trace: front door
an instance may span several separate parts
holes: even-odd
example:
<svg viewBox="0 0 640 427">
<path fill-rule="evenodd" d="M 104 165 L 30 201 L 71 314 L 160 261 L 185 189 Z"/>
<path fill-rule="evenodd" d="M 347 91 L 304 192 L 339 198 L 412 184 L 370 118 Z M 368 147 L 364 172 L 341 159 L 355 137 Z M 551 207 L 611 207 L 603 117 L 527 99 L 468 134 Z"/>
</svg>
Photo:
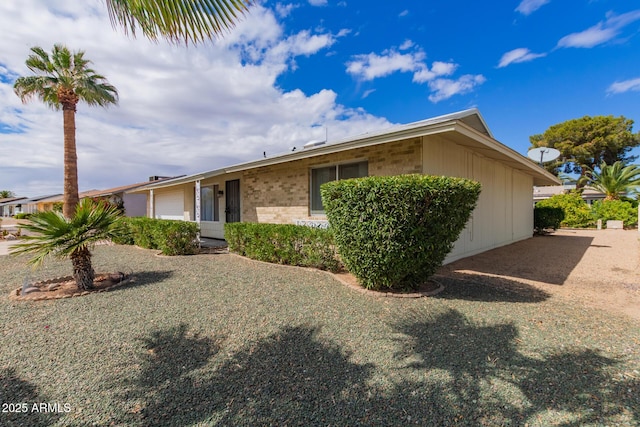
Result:
<svg viewBox="0 0 640 427">
<path fill-rule="evenodd" d="M 226 202 L 225 207 L 226 221 L 227 223 L 236 222 L 240 222 L 240 184 L 239 180 L 233 180 L 229 181 L 226 181 L 225 188 L 225 196 Z"/>
</svg>

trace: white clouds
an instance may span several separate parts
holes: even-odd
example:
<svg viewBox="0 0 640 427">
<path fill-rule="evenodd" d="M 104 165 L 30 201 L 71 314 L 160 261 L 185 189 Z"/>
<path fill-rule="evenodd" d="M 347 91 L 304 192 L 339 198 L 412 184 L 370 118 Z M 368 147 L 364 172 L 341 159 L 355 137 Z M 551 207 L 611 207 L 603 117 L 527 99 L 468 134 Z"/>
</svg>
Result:
<svg viewBox="0 0 640 427">
<path fill-rule="evenodd" d="M 396 72 L 412 72 L 422 67 L 422 62 L 425 57 L 423 52 L 408 53 L 402 54 L 392 49 L 384 51 L 381 55 L 374 53 L 355 55 L 353 60 L 347 63 L 347 72 L 351 74 L 355 77 L 365 81 L 369 81 L 381 77 L 389 75 Z"/>
<path fill-rule="evenodd" d="M 487 80 L 483 75 L 462 75 L 458 80 L 444 79 L 436 79 L 429 82 L 429 87 L 434 93 L 429 96 L 429 100 L 435 103 L 445 100 L 455 95 L 465 94 L 470 92 Z"/>
<path fill-rule="evenodd" d="M 517 48 L 503 54 L 498 65 L 498 68 L 502 68 L 507 66 L 513 63 L 519 63 L 531 61 L 538 58 L 546 56 L 546 53 L 536 53 L 530 52 L 530 50 L 526 48 Z"/>
<path fill-rule="evenodd" d="M 397 72 L 413 72 L 412 82 L 420 84 L 427 83 L 432 93 L 428 98 L 435 103 L 447 99 L 457 94 L 464 94 L 471 91 L 486 80 L 483 75 L 465 75 L 457 79 L 445 79 L 441 77 L 453 75 L 458 68 L 458 64 L 451 62 L 434 61 L 430 69 L 425 60 L 427 55 L 421 50 L 416 48 L 413 52 L 401 53 L 393 48 L 383 51 L 381 55 L 374 53 L 355 55 L 351 61 L 347 62 L 347 72 L 356 78 L 363 81 L 371 81 L 377 78 L 384 77 Z M 400 47 L 403 51 L 415 46 L 411 40 L 406 40 Z M 370 90 L 363 98 L 371 94 Z"/>
<path fill-rule="evenodd" d="M 636 21 L 640 20 L 640 10 L 636 10 L 620 15 L 609 14 L 606 20 L 599 23 L 583 31 L 570 34 L 560 39 L 557 44 L 557 47 L 564 48 L 574 47 L 577 48 L 590 48 L 602 44 L 611 40 L 618 36 L 623 28 Z"/>
<path fill-rule="evenodd" d="M 313 6 L 326 6 L 328 2 L 327 0 L 308 0 L 309 4 Z"/>
<path fill-rule="evenodd" d="M 607 94 L 617 94 L 624 93 L 629 91 L 633 91 L 640 92 L 640 78 L 634 78 L 636 79 L 631 79 L 623 81 L 613 83 L 607 90 Z"/>
<path fill-rule="evenodd" d="M 458 64 L 452 63 L 448 63 L 437 61 L 432 64 L 430 71 L 427 66 L 423 65 L 419 70 L 415 72 L 413 79 L 414 82 L 419 83 L 424 83 L 432 80 L 438 77 L 450 75 L 454 73 L 458 66 Z"/>
<path fill-rule="evenodd" d="M 80 189 L 107 188 L 143 181 L 148 176 L 193 173 L 261 157 L 263 150 L 272 155 L 316 138 L 314 124 L 320 123 L 329 128 L 330 139 L 335 139 L 388 126 L 388 121 L 336 103 L 337 93 L 327 88 L 308 95 L 299 90 L 284 91 L 275 84 L 279 76 L 291 68 L 296 57 L 313 55 L 334 44 L 337 36 L 324 32 L 299 31 L 286 36 L 271 10 L 255 5 L 242 21 L 222 39 L 202 46 L 185 48 L 150 42 L 143 38 L 131 39 L 112 29 L 102 3 L 58 0 L 55 13 L 47 0 L 23 0 L 17 8 L 16 2 L 0 2 L 0 26 L 3 30 L 0 48 L 0 130 L 13 133 L 0 133 L 0 148 L 11 147 L 12 166 L 1 164 L 2 187 L 27 196 L 60 192 L 62 185 L 62 114 L 47 109 L 37 100 L 23 107 L 11 88 L 14 76 L 30 74 L 24 63 L 31 46 L 38 45 L 49 51 L 55 42 L 65 43 L 72 50 L 83 49 L 95 69 L 119 90 L 120 104 L 107 110 L 79 104 L 76 120 Z"/>
<path fill-rule="evenodd" d="M 550 0 L 522 0 L 521 2 L 515 10 L 515 11 L 519 12 L 524 15 L 528 15 L 534 12 L 544 5 L 550 2 Z"/>
</svg>

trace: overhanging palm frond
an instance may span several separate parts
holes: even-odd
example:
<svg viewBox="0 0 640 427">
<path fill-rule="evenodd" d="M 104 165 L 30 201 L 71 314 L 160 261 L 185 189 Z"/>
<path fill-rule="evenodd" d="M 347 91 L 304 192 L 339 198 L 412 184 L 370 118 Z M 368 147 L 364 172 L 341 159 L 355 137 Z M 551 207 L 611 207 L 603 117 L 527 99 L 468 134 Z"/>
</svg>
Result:
<svg viewBox="0 0 640 427">
<path fill-rule="evenodd" d="M 120 216 L 116 207 L 93 202 L 89 199 L 85 199 L 78 205 L 75 215 L 70 219 L 65 218 L 60 212 L 47 211 L 35 214 L 31 217 L 31 223 L 21 227 L 32 233 L 24 238 L 24 242 L 12 247 L 11 254 L 16 255 L 25 253 L 35 255 L 28 262 L 35 266 L 39 265 L 50 256 L 65 259 L 70 257 L 79 251 L 87 249 L 91 250 L 97 242 L 113 238 L 119 236 L 122 231 L 118 220 Z"/>
<path fill-rule="evenodd" d="M 240 16 L 246 12 L 253 0 L 106 0 L 107 9 L 113 26 L 122 26 L 126 34 L 130 33 L 135 37 L 137 28 L 140 28 L 144 35 L 155 42 L 161 37 L 175 43 L 198 43 L 216 36 L 233 27 Z"/>
</svg>

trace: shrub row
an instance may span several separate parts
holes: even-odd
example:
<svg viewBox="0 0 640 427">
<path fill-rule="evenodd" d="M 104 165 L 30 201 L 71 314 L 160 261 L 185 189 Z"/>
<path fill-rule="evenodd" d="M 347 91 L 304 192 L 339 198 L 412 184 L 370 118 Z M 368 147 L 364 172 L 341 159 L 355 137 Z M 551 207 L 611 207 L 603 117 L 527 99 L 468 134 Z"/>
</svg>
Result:
<svg viewBox="0 0 640 427">
<path fill-rule="evenodd" d="M 564 211 L 560 207 L 535 206 L 534 211 L 534 231 L 538 234 L 543 234 L 546 228 L 555 230 L 560 228 L 561 224 L 565 217 Z"/>
<path fill-rule="evenodd" d="M 248 223 L 225 223 L 225 237 L 230 251 L 254 259 L 267 262 L 290 265 L 312 267 L 335 272 L 340 270 L 342 266 L 336 253 L 333 234 L 330 230 L 290 224 Z"/>
<path fill-rule="evenodd" d="M 119 219 L 122 230 L 122 236 L 113 241 L 117 244 L 123 244 L 136 245 L 144 248 L 161 250 L 162 254 L 167 255 L 189 255 L 197 253 L 199 249 L 199 245 L 197 240 L 198 226 L 194 223 L 182 221 L 164 220 L 141 217 L 123 217 Z"/>
<path fill-rule="evenodd" d="M 542 208 L 554 208 L 561 209 L 565 215 L 560 224 L 564 227 L 582 228 L 595 226 L 597 220 L 601 218 L 605 227 L 607 220 L 623 220 L 625 227 L 632 227 L 637 225 L 637 209 L 632 202 L 624 200 L 598 201 L 594 202 L 592 206 L 588 205 L 577 191 L 572 193 L 555 195 L 550 198 L 537 203 L 534 213 Z M 537 229 L 537 222 L 535 226 Z M 547 227 L 551 228 L 548 224 Z"/>
<path fill-rule="evenodd" d="M 348 270 L 358 278 L 362 286 L 368 289 L 416 289 L 430 277 L 439 268 L 463 229 L 475 207 L 481 188 L 479 183 L 467 179 L 439 176 L 414 175 L 378 176 L 329 182 L 321 186 L 321 194 L 326 213 L 334 233 L 340 256 Z"/>
</svg>

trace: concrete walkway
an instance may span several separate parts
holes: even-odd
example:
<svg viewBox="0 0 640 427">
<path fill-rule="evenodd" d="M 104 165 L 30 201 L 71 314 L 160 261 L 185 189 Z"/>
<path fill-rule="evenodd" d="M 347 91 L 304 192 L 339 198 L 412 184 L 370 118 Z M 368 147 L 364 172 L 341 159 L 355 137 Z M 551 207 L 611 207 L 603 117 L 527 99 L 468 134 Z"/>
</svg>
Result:
<svg viewBox="0 0 640 427">
<path fill-rule="evenodd" d="M 0 256 L 4 255 L 8 255 L 9 251 L 9 248 L 13 245 L 19 243 L 19 240 L 0 240 Z"/>
</svg>

